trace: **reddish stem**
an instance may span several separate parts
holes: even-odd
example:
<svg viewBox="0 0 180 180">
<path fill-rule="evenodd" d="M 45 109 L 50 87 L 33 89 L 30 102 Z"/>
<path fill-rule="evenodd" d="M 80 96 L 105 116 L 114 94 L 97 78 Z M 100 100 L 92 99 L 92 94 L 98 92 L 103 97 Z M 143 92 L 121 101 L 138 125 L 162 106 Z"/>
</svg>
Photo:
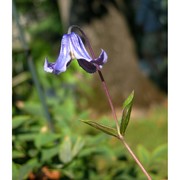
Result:
<svg viewBox="0 0 180 180">
<path fill-rule="evenodd" d="M 102 73 L 98 65 L 96 65 L 98 74 L 99 74 L 100 79 L 102 83 L 103 88 L 105 92 L 107 98 L 112 112 L 113 117 L 115 121 L 117 130 L 119 137 L 119 138 L 122 142 L 135 161 L 139 167 L 140 167 L 142 171 L 146 176 L 149 179 L 147 180 L 151 180 L 151 178 L 141 163 L 133 152 L 129 146 L 126 142 L 123 136 L 121 135 L 119 126 L 117 117 L 114 106 L 113 107 L 112 99 L 109 92 L 108 88 Z M 92 57 L 92 59 L 96 59 L 94 52 L 90 44 L 89 40 L 84 32 L 80 27 L 76 25 L 72 25 L 68 30 L 68 33 L 72 33 L 71 32 L 73 28 L 77 28 L 82 34 L 85 39 L 90 52 Z"/>
</svg>

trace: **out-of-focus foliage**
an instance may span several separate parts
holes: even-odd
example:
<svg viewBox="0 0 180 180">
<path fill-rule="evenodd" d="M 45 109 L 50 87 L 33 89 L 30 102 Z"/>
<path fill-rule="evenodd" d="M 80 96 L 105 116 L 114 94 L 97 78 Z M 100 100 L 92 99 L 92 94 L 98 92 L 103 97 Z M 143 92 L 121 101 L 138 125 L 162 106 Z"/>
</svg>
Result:
<svg viewBox="0 0 180 180">
<path fill-rule="evenodd" d="M 80 69 L 76 63 L 72 63 L 68 71 L 60 76 L 56 76 L 44 72 L 43 67 L 44 60 L 47 55 L 51 62 L 56 59 L 59 52 L 62 30 L 57 1 L 36 0 L 30 1 L 17 0 L 15 1 L 22 25 L 28 41 L 41 87 L 45 96 L 54 129 L 54 133 L 49 129 L 43 112 L 43 108 L 38 96 L 36 88 L 32 80 L 32 76 L 29 70 L 26 57 L 22 47 L 16 48 L 16 44 L 14 44 L 13 55 L 13 118 L 12 122 L 13 166 L 13 179 L 41 179 L 46 176 L 50 179 L 87 179 L 139 179 L 144 177 L 132 159 L 118 141 L 85 125 L 79 119 L 90 119 L 90 111 L 85 108 L 86 100 L 79 92 L 82 88 L 84 93 L 91 93 L 91 87 L 87 86 L 91 76 Z M 143 163 L 154 179 L 160 179 L 167 178 L 167 151 L 165 135 L 167 131 L 165 117 L 160 114 L 160 118 L 152 117 L 143 121 L 138 121 L 130 123 L 127 134 L 127 138 Z M 109 122 L 109 118 L 103 116 L 100 121 Z M 147 133 L 149 129 L 153 129 L 152 134 Z M 87 80 L 85 84 L 81 80 L 82 78 Z M 153 135 L 156 135 L 156 143 Z M 166 110 L 162 109 L 163 115 Z M 143 138 L 137 139 L 142 136 L 143 132 Z"/>
<path fill-rule="evenodd" d="M 133 179 L 131 178 L 145 179 L 144 176 L 133 160 L 119 142 L 103 133 L 99 133 L 99 131 L 94 130 L 90 127 L 83 124 L 77 119 L 87 119 L 90 115 L 86 112 L 76 114 L 73 107 L 67 111 L 65 110 L 69 108 L 69 104 L 67 103 L 58 107 L 59 110 L 52 116 L 54 120 L 55 132 L 51 132 L 47 127 L 43 118 L 39 116 L 38 112 L 31 111 L 34 107 L 32 106 L 27 107 L 30 111 L 24 115 L 18 115 L 14 116 L 12 125 L 13 129 L 13 179 L 25 179 L 33 173 L 36 177 L 43 177 L 43 168 L 47 167 L 51 170 L 56 170 L 62 179 L 107 179 Z M 164 127 L 166 127 L 166 123 L 162 120 L 163 116 L 156 120 L 152 119 L 146 119 L 149 125 L 145 126 L 146 122 L 138 121 L 136 120 L 130 124 L 130 129 L 127 134 L 127 139 L 130 139 L 131 145 L 136 152 L 140 160 L 154 179 L 158 179 L 167 178 L 167 148 L 166 141 L 162 138 L 166 133 Z M 152 149 L 155 140 L 153 137 L 149 140 L 151 136 L 149 133 L 145 133 L 142 138 L 138 139 L 142 132 L 148 132 L 148 127 L 149 126 L 153 126 L 154 132 L 158 132 L 161 137 L 157 138 L 155 144 L 160 144 Z M 56 109 L 55 106 L 51 106 L 52 112 Z M 21 111 L 27 110 L 25 109 L 27 101 Z M 107 121 L 108 119 L 101 119 L 103 123 Z M 135 129 L 139 132 L 132 131 L 132 129 Z M 146 137 L 148 141 L 148 144 L 146 144 Z M 136 144 L 137 138 L 139 142 Z M 163 129 L 160 132 L 159 129 Z"/>
</svg>

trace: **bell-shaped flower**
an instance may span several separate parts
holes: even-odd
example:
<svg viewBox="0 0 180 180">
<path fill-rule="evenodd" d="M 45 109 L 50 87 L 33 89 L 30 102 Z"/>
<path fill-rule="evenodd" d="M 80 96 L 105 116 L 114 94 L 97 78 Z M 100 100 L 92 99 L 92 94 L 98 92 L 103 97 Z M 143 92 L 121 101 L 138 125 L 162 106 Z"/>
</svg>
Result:
<svg viewBox="0 0 180 180">
<path fill-rule="evenodd" d="M 107 62 L 107 58 L 108 58 L 106 53 L 103 49 L 101 52 L 101 53 L 97 59 L 92 59 L 88 53 L 81 39 L 78 35 L 73 32 L 72 33 L 63 35 L 63 37 L 61 43 L 61 47 L 59 55 L 55 63 L 49 63 L 46 57 L 46 60 L 45 58 L 44 69 L 45 71 L 56 74 L 59 74 L 66 71 L 67 68 L 73 59 L 77 59 L 77 60 L 79 64 L 85 71 L 89 73 L 93 73 L 97 71 L 98 67 L 101 68 L 102 68 L 103 64 Z"/>
</svg>

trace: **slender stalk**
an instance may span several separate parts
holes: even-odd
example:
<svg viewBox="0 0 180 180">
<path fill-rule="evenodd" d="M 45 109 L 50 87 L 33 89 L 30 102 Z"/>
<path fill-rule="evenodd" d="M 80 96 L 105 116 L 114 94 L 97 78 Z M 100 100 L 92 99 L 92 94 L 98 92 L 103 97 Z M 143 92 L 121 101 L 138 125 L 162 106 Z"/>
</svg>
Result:
<svg viewBox="0 0 180 180">
<path fill-rule="evenodd" d="M 102 85 L 108 100 L 112 113 L 114 119 L 116 124 L 116 128 L 120 139 L 124 137 L 121 135 L 119 126 L 117 117 L 114 106 L 113 107 L 112 99 L 109 92 L 105 81 L 101 71 L 98 69 L 98 73 L 101 81 L 102 83 Z"/>
<path fill-rule="evenodd" d="M 104 90 L 110 105 L 114 119 L 116 124 L 116 128 L 119 136 L 119 138 L 126 148 L 133 158 L 137 164 L 141 169 L 144 174 L 145 174 L 148 179 L 149 180 L 151 180 L 151 178 L 148 173 L 143 166 L 134 153 L 126 142 L 124 138 L 121 134 L 119 128 L 118 120 L 117 117 L 114 106 L 113 105 L 111 97 L 107 86 L 104 79 L 101 71 L 99 70 L 98 69 L 98 73 L 100 77 Z"/>
<path fill-rule="evenodd" d="M 141 163 L 135 155 L 129 146 L 124 139 L 123 137 L 121 140 L 124 145 L 128 151 L 134 159 L 135 161 L 141 169 L 148 179 L 149 180 L 151 180 L 151 177 L 150 176 Z"/>
<path fill-rule="evenodd" d="M 134 153 L 126 142 L 123 136 L 121 135 L 118 121 L 114 106 L 112 102 L 112 98 L 111 97 L 106 83 L 102 73 L 98 65 L 96 65 L 98 74 L 99 76 L 104 90 L 110 106 L 114 120 L 115 120 L 117 132 L 118 132 L 119 140 L 123 143 L 125 147 L 131 155 L 135 161 L 147 178 L 149 180 L 151 180 L 151 178 L 150 176 L 145 169 Z M 71 33 L 72 29 L 75 28 L 76 28 L 81 32 L 85 39 L 90 52 L 93 59 L 96 59 L 94 52 L 89 41 L 89 40 L 84 32 L 79 26 L 75 25 L 73 25 L 68 29 L 68 33 Z"/>
</svg>

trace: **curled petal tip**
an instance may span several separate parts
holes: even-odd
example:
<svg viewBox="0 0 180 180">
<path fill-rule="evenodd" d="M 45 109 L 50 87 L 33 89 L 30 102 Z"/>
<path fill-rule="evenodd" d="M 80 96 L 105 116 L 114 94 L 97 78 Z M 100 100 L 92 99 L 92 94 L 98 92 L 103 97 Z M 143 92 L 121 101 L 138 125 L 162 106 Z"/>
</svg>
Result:
<svg viewBox="0 0 180 180">
<path fill-rule="evenodd" d="M 54 63 L 49 63 L 47 58 L 45 58 L 44 66 L 44 70 L 47 72 L 48 72 L 52 73 L 53 71 L 53 69 Z"/>
<path fill-rule="evenodd" d="M 101 66 L 107 62 L 108 57 L 106 52 L 102 49 L 101 48 L 101 53 L 97 59 L 91 61 L 91 62 L 100 66 Z"/>
<path fill-rule="evenodd" d="M 108 57 L 106 52 L 102 49 L 101 48 L 101 53 L 103 57 L 103 63 L 104 65 L 107 61 Z M 101 56 L 101 55 L 100 54 L 100 56 Z"/>
</svg>

